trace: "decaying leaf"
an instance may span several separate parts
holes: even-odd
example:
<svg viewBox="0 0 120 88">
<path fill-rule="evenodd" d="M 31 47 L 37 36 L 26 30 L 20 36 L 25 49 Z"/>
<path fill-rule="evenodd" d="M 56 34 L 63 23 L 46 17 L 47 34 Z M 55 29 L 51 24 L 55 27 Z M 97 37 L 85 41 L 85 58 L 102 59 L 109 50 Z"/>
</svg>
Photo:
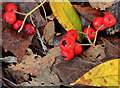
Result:
<svg viewBox="0 0 120 88">
<path fill-rule="evenodd" d="M 4 27 L 2 34 L 2 44 L 3 48 L 8 49 L 6 50 L 10 51 L 17 57 L 18 61 L 19 62 L 23 60 L 23 57 L 25 54 L 26 49 L 28 48 L 31 42 L 30 37 L 29 39 L 28 35 L 25 35 L 27 34 L 23 31 L 18 34 L 18 32 L 12 28 L 12 26 L 3 20 L 3 26 L 4 24 L 3 28 Z"/>
<path fill-rule="evenodd" d="M 63 59 L 63 57 L 59 57 L 61 58 L 56 58 L 57 63 L 55 65 L 57 72 L 59 76 L 63 82 L 64 85 L 65 83 L 65 85 L 75 81 L 77 79 L 84 74 L 97 65 L 97 63 L 95 63 L 83 60 L 82 59 L 78 57 L 74 57 L 71 61 L 68 62 Z M 62 61 L 59 61 L 60 60 Z"/>
<path fill-rule="evenodd" d="M 20 83 L 24 82 L 29 81 L 29 83 L 32 83 L 29 85 L 34 86 L 36 86 L 36 84 L 39 86 L 43 84 L 48 85 L 59 85 L 59 79 L 57 75 L 53 72 L 52 72 L 50 68 L 51 68 L 51 67 L 55 61 L 55 57 L 59 55 L 58 53 L 60 53 L 60 48 L 58 47 L 53 48 L 52 50 L 49 50 L 54 52 L 49 53 L 44 57 L 42 58 L 37 55 L 33 54 L 29 55 L 26 55 L 24 56 L 25 60 L 24 60 L 19 64 L 13 65 L 8 67 L 8 69 L 7 69 L 10 74 L 15 78 L 16 78 L 17 82 Z M 29 76 L 34 76 L 33 78 L 31 77 L 32 81 L 29 80 Z M 21 77 L 21 81 L 19 81 L 20 79 Z"/>
<path fill-rule="evenodd" d="M 118 67 L 120 64 L 120 59 L 114 59 L 109 61 L 108 61 L 101 64 L 91 70 L 83 75 L 83 76 L 78 79 L 75 83 L 71 83 L 70 85 L 81 84 L 92 86 L 117 86 L 117 88 L 119 84 L 120 86 L 120 82 L 118 78 L 120 77 L 118 73 Z"/>
<path fill-rule="evenodd" d="M 19 4 L 19 8 L 21 13 L 22 12 L 22 13 L 27 13 L 29 12 L 39 5 L 34 0 L 31 0 L 31 2 L 26 2 Z M 41 16 L 39 9 L 36 10 L 32 14 L 33 21 L 37 27 L 43 26 L 47 24 L 47 22 L 45 21 L 45 19 Z M 27 18 L 27 22 L 31 23 L 30 17 Z M 33 1 L 33 2 L 32 1 Z M 32 3 L 31 2 L 32 2 Z"/>
<path fill-rule="evenodd" d="M 97 45 L 96 48 L 92 47 L 89 48 L 81 54 L 81 56 L 84 60 L 91 61 L 99 61 L 105 58 L 105 48 L 101 45 Z"/>
<path fill-rule="evenodd" d="M 49 45 L 54 45 L 54 36 L 55 32 L 54 21 L 50 21 L 46 26 L 43 33 L 43 36 L 45 40 L 48 44 Z"/>
<path fill-rule="evenodd" d="M 116 2 L 110 1 L 112 2 L 108 1 L 110 2 L 106 1 L 108 2 L 102 1 L 104 2 L 100 1 L 102 2 L 94 2 L 96 1 L 92 2 L 90 1 L 92 0 L 89 0 L 90 5 L 94 8 L 97 9 L 104 10 Z"/>
<path fill-rule="evenodd" d="M 90 21 L 93 22 L 94 18 L 99 16 L 103 16 L 104 15 L 102 11 L 93 9 L 92 7 L 86 6 L 77 5 L 73 5 L 80 15 L 84 16 L 86 18 Z"/>
<path fill-rule="evenodd" d="M 73 7 L 71 3 L 67 0 L 63 1 L 65 0 L 62 1 L 64 2 L 50 2 L 50 4 L 52 11 L 54 15 L 62 26 L 66 29 L 65 30 L 69 31 L 69 30 L 73 29 L 78 31 L 82 31 L 82 27 L 81 22 L 79 16 Z M 79 32 L 79 38 L 78 36 L 79 39 L 77 40 L 81 42 L 83 40 L 81 38 L 82 36 Z"/>
<path fill-rule="evenodd" d="M 117 47 L 104 38 L 101 38 L 104 44 L 105 49 L 105 53 L 106 57 L 104 58 L 108 59 L 119 58 L 120 56 L 120 48 L 118 47 Z"/>
</svg>

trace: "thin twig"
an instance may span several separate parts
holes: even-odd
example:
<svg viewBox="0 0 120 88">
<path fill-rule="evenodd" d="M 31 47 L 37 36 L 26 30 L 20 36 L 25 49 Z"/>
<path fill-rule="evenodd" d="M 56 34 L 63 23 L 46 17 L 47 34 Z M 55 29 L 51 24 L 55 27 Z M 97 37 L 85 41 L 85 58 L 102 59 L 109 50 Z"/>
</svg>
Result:
<svg viewBox="0 0 120 88">
<path fill-rule="evenodd" d="M 45 9 L 43 5 L 42 6 L 44 13 L 46 21 L 47 21 L 47 18 Z"/>
</svg>

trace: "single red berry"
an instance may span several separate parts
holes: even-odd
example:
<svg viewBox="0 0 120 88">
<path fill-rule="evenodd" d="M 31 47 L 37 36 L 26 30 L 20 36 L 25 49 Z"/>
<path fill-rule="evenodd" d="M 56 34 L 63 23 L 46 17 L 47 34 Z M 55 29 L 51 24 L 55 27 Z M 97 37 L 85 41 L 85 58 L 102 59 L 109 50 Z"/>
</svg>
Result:
<svg viewBox="0 0 120 88">
<path fill-rule="evenodd" d="M 101 17 L 96 17 L 93 22 L 93 25 L 96 30 L 97 30 L 100 26 L 101 28 L 98 30 L 101 31 L 103 30 L 107 27 L 103 26 L 102 28 L 101 26 L 103 25 L 103 18 Z"/>
<path fill-rule="evenodd" d="M 75 43 L 74 49 L 74 53 L 75 55 L 79 55 L 82 51 L 82 46 L 78 44 L 80 43 Z"/>
<path fill-rule="evenodd" d="M 68 60 L 67 61 L 71 60 L 74 56 L 74 50 L 72 50 L 69 52 L 61 51 L 61 55 L 64 56 L 64 60 Z"/>
<path fill-rule="evenodd" d="M 70 35 L 66 35 L 62 38 L 66 38 L 66 37 L 73 40 L 74 42 L 75 40 L 74 36 Z"/>
<path fill-rule="evenodd" d="M 112 27 L 116 22 L 116 18 L 110 13 L 106 13 L 103 18 L 103 24 L 107 27 Z"/>
<path fill-rule="evenodd" d="M 69 30 L 66 34 L 66 35 L 70 35 L 74 36 L 75 40 L 76 38 L 77 40 L 78 34 L 76 30 Z"/>
<path fill-rule="evenodd" d="M 28 36 L 31 36 L 35 34 L 35 29 L 33 25 L 29 24 L 28 23 L 25 27 L 25 31 Z"/>
<path fill-rule="evenodd" d="M 3 17 L 3 19 L 7 21 L 8 23 L 13 24 L 16 20 L 16 14 L 12 12 L 6 12 Z"/>
<path fill-rule="evenodd" d="M 16 12 L 17 10 L 17 6 L 15 4 L 11 3 L 7 4 L 7 6 L 5 7 L 5 11 L 8 12 L 14 11 L 13 10 L 13 8 Z"/>
<path fill-rule="evenodd" d="M 13 25 L 13 27 L 15 30 L 19 30 L 22 25 L 23 21 L 24 20 L 17 20 Z M 24 28 L 24 25 L 23 26 Z"/>
<path fill-rule="evenodd" d="M 75 41 L 74 41 L 67 37 L 65 37 L 61 39 L 59 45 L 62 50 L 67 52 L 71 51 L 74 47 Z"/>
<path fill-rule="evenodd" d="M 87 34 L 90 40 L 93 40 L 95 37 L 95 32 L 96 32 L 93 28 L 89 27 L 89 30 L 88 27 L 86 28 L 85 28 L 83 32 L 86 33 L 87 31 L 88 30 L 88 33 Z M 88 38 L 86 37 L 85 37 L 86 39 Z"/>
</svg>

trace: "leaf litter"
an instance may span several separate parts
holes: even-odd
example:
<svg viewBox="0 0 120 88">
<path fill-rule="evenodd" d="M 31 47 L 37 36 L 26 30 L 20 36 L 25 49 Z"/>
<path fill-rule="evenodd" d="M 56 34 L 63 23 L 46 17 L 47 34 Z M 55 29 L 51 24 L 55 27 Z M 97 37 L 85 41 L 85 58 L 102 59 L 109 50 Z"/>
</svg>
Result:
<svg viewBox="0 0 120 88">
<path fill-rule="evenodd" d="M 68 84 L 76 81 L 76 80 L 96 66 L 103 62 L 101 60 L 105 59 L 106 60 L 112 58 L 117 58 L 119 57 L 118 52 L 120 50 L 114 47 L 118 45 L 114 45 L 112 44 L 107 40 L 102 38 L 103 44 L 101 44 L 97 45 L 95 50 L 92 46 L 89 48 L 80 55 L 78 56 L 74 56 L 74 58 L 70 61 L 69 62 L 65 61 L 61 55 L 61 50 L 59 47 L 48 48 L 45 43 L 49 45 L 54 45 L 54 39 L 55 29 L 58 29 L 54 27 L 56 24 L 54 20 L 52 20 L 56 18 L 52 15 L 47 18 L 51 21 L 47 23 L 41 15 L 40 11 L 36 10 L 32 15 L 33 19 L 35 23 L 39 28 L 37 28 L 37 37 L 36 35 L 32 38 L 30 38 L 24 34 L 24 30 L 18 36 L 16 31 L 12 30 L 12 29 L 11 25 L 6 25 L 7 23 L 3 21 L 3 27 L 4 25 L 3 32 L 3 48 L 4 48 L 14 53 L 14 54 L 20 62 L 16 64 L 12 64 L 12 63 L 7 67 L 9 68 L 4 68 L 4 71 L 8 72 L 16 81 L 16 83 L 20 86 L 57 86 L 62 84 L 65 85 L 70 85 Z M 79 14 L 80 13 L 82 17 L 83 15 L 82 19 L 87 20 L 85 19 L 90 20 L 87 22 L 88 24 L 97 16 L 102 16 L 103 12 L 99 10 L 96 10 L 90 7 L 82 7 L 79 5 L 74 5 Z M 38 3 L 32 3 L 34 4 L 28 3 L 21 3 L 20 6 L 20 11 L 27 12 L 28 12 L 38 5 Z M 28 45 L 33 46 L 35 47 L 31 49 L 27 48 L 30 46 Z M 43 30 L 38 31 L 41 26 L 43 27 Z M 43 32 L 43 38 L 41 34 L 39 34 L 40 31 Z M 9 60 L 12 61 L 12 59 L 10 56 Z M 30 22 L 29 18 L 26 22 Z M 59 41 L 58 40 L 57 45 L 58 46 L 59 45 Z M 16 38 L 20 39 L 16 41 L 15 38 Z M 85 25 L 87 23 L 83 23 L 84 27 Z M 17 52 L 14 50 L 19 49 Z M 45 55 L 42 54 L 45 52 Z M 45 28 L 42 26 L 46 26 Z M 48 51 L 47 53 L 44 51 Z M 42 52 L 42 53 L 38 53 L 38 52 Z M 3 58 L 6 59 L 7 57 Z M 10 37 L 9 38 L 9 39 L 6 38 Z M 88 15 L 91 14 L 90 16 Z M 32 45 L 31 43 L 32 40 Z"/>
</svg>

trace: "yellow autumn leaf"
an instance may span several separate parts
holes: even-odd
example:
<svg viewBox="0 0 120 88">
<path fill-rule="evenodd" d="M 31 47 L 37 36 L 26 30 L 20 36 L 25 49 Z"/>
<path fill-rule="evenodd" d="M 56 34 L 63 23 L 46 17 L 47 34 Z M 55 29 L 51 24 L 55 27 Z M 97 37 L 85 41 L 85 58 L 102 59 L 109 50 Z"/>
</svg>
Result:
<svg viewBox="0 0 120 88">
<path fill-rule="evenodd" d="M 69 84 L 71 85 L 80 84 L 92 86 L 116 86 L 120 85 L 119 77 L 120 77 L 118 74 L 119 73 L 118 71 L 118 67 L 120 64 L 120 59 L 113 59 L 115 60 L 111 60 L 103 63 L 92 69 L 81 77 L 74 83 Z"/>
<path fill-rule="evenodd" d="M 54 15 L 62 26 L 64 27 L 66 31 L 72 30 L 73 29 L 77 31 L 82 31 L 82 27 L 79 15 L 77 13 L 70 2 L 67 0 L 63 0 L 63 3 L 62 1 L 61 3 L 62 0 L 57 0 L 60 1 L 60 2 L 56 2 L 53 0 L 53 3 L 52 0 L 51 0 L 50 5 L 51 8 Z M 78 36 L 79 34 L 78 41 L 82 42 L 80 41 L 82 41 L 82 36 L 79 32 Z"/>
</svg>

